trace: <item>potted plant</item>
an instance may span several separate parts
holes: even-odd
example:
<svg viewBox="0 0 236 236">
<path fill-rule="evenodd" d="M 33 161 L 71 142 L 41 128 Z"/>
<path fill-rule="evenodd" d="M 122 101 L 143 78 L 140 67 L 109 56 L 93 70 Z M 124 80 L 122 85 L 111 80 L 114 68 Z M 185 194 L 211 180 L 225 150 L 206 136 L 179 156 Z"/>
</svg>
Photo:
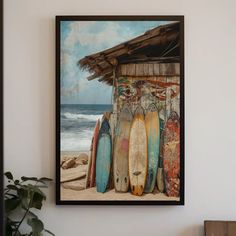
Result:
<svg viewBox="0 0 236 236">
<path fill-rule="evenodd" d="M 46 196 L 42 190 L 42 188 L 47 188 L 50 181 L 53 181 L 49 178 L 43 177 L 42 178 L 32 177 L 27 177 L 23 176 L 20 180 L 14 178 L 11 172 L 6 172 L 5 175 L 7 179 L 8 183 L 4 190 L 5 214 L 5 231 L 6 236 L 40 236 L 44 233 L 55 235 L 48 230 L 44 228 L 43 222 L 38 218 L 37 214 L 37 210 L 41 210 L 43 203 L 46 199 Z M 21 226 L 27 223 L 28 224 L 29 232 L 23 232 L 26 227 Z"/>
</svg>

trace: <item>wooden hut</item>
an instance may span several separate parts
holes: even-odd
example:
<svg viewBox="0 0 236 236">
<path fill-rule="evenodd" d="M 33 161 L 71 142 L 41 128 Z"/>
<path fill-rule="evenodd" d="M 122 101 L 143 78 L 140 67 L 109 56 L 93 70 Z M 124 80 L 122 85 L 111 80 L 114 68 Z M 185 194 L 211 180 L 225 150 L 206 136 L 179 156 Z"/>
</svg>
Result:
<svg viewBox="0 0 236 236">
<path fill-rule="evenodd" d="M 175 110 L 179 115 L 179 100 L 180 68 L 180 24 L 177 22 L 160 26 L 152 29 L 137 37 L 108 49 L 85 57 L 78 62 L 82 69 L 88 70 L 91 74 L 87 79 L 92 80 L 96 79 L 113 87 L 113 119 L 115 124 L 120 110 L 125 103 L 129 103 L 134 111 L 137 104 L 141 104 L 145 108 L 151 103 L 155 102 L 158 106 L 160 116 L 165 122 L 171 110 Z"/>
</svg>

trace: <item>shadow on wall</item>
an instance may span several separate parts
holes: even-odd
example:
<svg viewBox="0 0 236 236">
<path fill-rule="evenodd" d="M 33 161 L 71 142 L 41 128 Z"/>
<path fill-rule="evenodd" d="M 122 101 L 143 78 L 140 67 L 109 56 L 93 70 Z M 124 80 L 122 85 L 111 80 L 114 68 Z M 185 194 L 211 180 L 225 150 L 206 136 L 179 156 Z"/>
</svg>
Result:
<svg viewBox="0 0 236 236">
<path fill-rule="evenodd" d="M 204 236 L 204 223 L 203 221 L 202 225 L 194 225 L 190 226 L 186 229 L 179 235 L 184 236 Z"/>
</svg>

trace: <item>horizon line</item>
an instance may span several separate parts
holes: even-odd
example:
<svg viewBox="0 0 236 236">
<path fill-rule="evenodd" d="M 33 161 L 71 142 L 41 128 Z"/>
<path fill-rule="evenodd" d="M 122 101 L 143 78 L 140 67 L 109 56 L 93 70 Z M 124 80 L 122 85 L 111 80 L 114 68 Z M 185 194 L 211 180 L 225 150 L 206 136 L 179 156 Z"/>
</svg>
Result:
<svg viewBox="0 0 236 236">
<path fill-rule="evenodd" d="M 62 105 L 114 105 L 112 103 L 106 104 L 89 104 L 81 103 L 83 104 L 79 103 L 67 103 L 63 104 L 59 104 Z"/>
</svg>

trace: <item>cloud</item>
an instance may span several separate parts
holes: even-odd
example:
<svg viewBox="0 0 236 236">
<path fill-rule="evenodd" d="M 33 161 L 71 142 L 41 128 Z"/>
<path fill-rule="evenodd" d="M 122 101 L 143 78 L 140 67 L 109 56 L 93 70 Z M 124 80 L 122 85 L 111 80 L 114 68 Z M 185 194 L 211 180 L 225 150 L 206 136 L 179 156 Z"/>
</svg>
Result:
<svg viewBox="0 0 236 236">
<path fill-rule="evenodd" d="M 75 22 L 71 22 L 69 28 L 70 26 L 70 31 L 68 35 L 65 40 L 65 46 L 70 47 L 75 45 L 79 40 L 80 32 L 82 32 L 84 29 L 92 27 L 96 22 L 94 21 L 73 21 Z"/>
<path fill-rule="evenodd" d="M 64 97 L 68 96 L 72 96 L 78 93 L 80 89 L 80 85 L 79 84 L 75 84 L 75 85 L 69 88 L 62 88 L 61 91 L 61 96 L 66 96 Z"/>
<path fill-rule="evenodd" d="M 72 21 L 62 26 L 61 59 L 61 87 L 62 103 L 78 103 L 89 104 L 95 103 L 99 104 L 110 103 L 111 99 L 111 87 L 108 86 L 95 80 L 89 81 L 86 79 L 90 73 L 81 69 L 76 62 L 87 55 L 101 51 L 114 46 L 118 44 L 131 39 L 136 36 L 141 34 L 149 29 L 157 26 L 158 22 L 144 22 L 146 21 L 139 22 L 123 21 Z"/>
<path fill-rule="evenodd" d="M 67 53 L 63 51 L 61 51 L 61 65 L 63 65 L 68 64 L 70 59 L 70 55 Z"/>
<path fill-rule="evenodd" d="M 93 22 L 72 22 L 70 25 L 70 31 L 67 36 L 64 42 L 65 47 L 73 47 L 78 43 L 83 47 L 88 47 L 93 50 L 98 51 L 96 50 L 101 50 L 109 47 L 114 46 L 118 43 L 125 41 L 129 38 L 129 35 L 133 32 L 119 33 L 122 32 L 122 29 L 118 22 L 95 22 L 91 21 Z"/>
<path fill-rule="evenodd" d="M 81 33 L 78 35 L 78 39 L 81 45 L 84 46 L 97 44 L 95 45 L 111 45 L 112 41 L 119 41 L 120 37 L 122 39 L 118 33 L 116 32 L 118 31 L 120 27 L 117 23 L 112 22 L 108 22 L 107 21 L 106 26 L 102 31 L 94 33 L 95 32 L 87 32 Z"/>
<path fill-rule="evenodd" d="M 63 82 L 69 83 L 70 85 L 76 83 L 80 77 L 80 72 L 79 68 L 77 64 L 77 59 L 76 55 L 72 54 L 62 50 L 61 55 L 61 74 Z"/>
</svg>

